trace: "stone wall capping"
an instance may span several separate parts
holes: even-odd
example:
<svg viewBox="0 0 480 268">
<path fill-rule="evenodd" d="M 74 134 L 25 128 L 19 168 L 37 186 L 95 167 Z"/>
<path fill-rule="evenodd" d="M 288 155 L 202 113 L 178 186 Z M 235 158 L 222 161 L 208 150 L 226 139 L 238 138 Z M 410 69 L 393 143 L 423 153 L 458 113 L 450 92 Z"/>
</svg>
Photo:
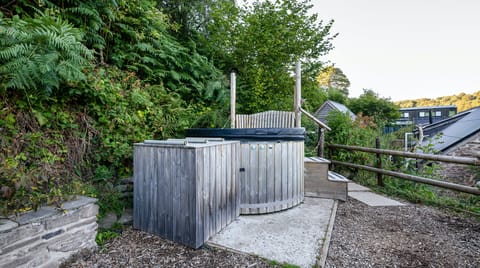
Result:
<svg viewBox="0 0 480 268">
<path fill-rule="evenodd" d="M 97 221 L 98 207 L 95 203 L 97 199 L 80 196 L 74 200 L 63 203 L 62 208 L 48 207 L 50 206 L 41 207 L 36 211 L 31 211 L 9 219 L 0 219 L 0 267 L 57 267 L 65 260 L 72 255 L 84 249 L 91 249 L 96 247 L 95 239 L 98 227 Z"/>
</svg>

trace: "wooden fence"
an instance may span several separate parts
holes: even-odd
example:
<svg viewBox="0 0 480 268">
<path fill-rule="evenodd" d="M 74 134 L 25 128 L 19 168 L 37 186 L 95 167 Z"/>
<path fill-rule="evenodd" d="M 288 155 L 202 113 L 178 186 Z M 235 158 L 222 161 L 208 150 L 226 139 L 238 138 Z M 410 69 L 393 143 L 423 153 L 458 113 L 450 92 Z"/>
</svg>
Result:
<svg viewBox="0 0 480 268">
<path fill-rule="evenodd" d="M 377 138 L 376 147 L 378 148 L 373 148 L 334 144 L 329 144 L 325 146 L 330 149 L 330 156 L 333 156 L 333 149 L 338 149 L 358 151 L 376 154 L 376 167 L 369 166 L 334 160 L 330 160 L 332 164 L 337 164 L 357 169 L 361 169 L 376 173 L 377 175 L 377 183 L 379 186 L 383 186 L 383 179 L 382 175 L 386 175 L 398 178 L 417 182 L 431 185 L 452 190 L 468 193 L 476 195 L 480 195 L 480 189 L 473 187 L 447 182 L 394 171 L 382 169 L 382 160 L 381 155 L 398 156 L 418 159 L 469 165 L 476 166 L 480 166 L 480 158 L 472 158 L 438 155 L 426 154 L 392 150 L 380 149 L 380 143 Z"/>
</svg>

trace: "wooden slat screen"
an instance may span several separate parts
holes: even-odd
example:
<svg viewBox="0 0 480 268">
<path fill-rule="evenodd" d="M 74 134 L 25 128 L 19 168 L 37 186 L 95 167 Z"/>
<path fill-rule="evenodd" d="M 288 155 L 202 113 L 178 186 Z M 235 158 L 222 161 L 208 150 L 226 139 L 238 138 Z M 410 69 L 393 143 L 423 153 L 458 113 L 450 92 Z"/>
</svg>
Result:
<svg viewBox="0 0 480 268">
<path fill-rule="evenodd" d="M 294 112 L 280 111 L 268 111 L 264 112 L 248 115 L 244 114 L 236 114 L 236 128 L 295 128 L 295 116 Z"/>
</svg>

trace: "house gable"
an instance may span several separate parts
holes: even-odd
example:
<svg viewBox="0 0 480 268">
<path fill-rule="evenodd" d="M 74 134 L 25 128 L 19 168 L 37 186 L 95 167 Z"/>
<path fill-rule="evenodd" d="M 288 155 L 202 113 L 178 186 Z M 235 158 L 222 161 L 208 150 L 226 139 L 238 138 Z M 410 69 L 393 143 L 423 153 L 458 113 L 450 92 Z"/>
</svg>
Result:
<svg viewBox="0 0 480 268">
<path fill-rule="evenodd" d="M 322 104 L 322 106 L 315 111 L 314 116 L 318 119 L 324 123 L 328 123 L 326 122 L 326 118 L 331 111 L 339 111 L 343 113 L 348 113 L 353 121 L 354 120 L 356 119 L 355 113 L 354 115 L 345 105 L 329 100 L 328 100 Z"/>
</svg>

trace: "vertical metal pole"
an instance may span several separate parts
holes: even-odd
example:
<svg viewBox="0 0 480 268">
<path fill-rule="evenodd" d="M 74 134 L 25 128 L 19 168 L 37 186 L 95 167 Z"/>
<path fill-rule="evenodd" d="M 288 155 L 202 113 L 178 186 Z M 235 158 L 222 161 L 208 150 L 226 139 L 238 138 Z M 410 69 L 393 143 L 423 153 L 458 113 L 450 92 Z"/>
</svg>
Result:
<svg viewBox="0 0 480 268">
<path fill-rule="evenodd" d="M 295 127 L 301 127 L 301 113 L 300 109 L 301 105 L 301 66 L 300 61 L 296 63 L 295 79 L 296 78 L 295 84 L 294 101 L 295 124 Z"/>
<path fill-rule="evenodd" d="M 236 128 L 236 121 L 235 123 L 236 117 L 236 73 L 234 72 L 232 72 L 230 76 L 230 93 L 231 99 L 230 106 L 231 128 Z"/>
<path fill-rule="evenodd" d="M 377 167 L 378 169 L 382 169 L 382 165 L 381 154 L 379 153 L 376 154 Z M 383 187 L 384 185 L 383 178 L 381 173 L 377 173 L 377 185 Z M 376 147 L 377 149 L 381 149 L 380 142 L 380 138 L 377 137 L 376 140 Z"/>
</svg>

